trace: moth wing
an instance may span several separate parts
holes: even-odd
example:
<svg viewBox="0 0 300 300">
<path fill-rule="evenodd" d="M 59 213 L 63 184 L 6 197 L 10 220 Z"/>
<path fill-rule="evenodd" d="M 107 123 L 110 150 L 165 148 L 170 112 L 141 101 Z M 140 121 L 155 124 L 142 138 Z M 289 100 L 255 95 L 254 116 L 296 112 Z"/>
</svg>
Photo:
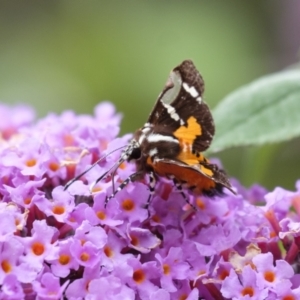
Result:
<svg viewBox="0 0 300 300">
<path fill-rule="evenodd" d="M 225 187 L 235 194 L 229 181 L 224 171 L 219 169 L 217 165 L 206 162 L 189 165 L 181 161 L 174 160 L 170 159 L 158 159 L 154 161 L 153 166 L 156 173 L 163 176 L 174 176 L 175 179 L 183 183 L 187 183 L 192 186 L 195 185 L 195 189 L 199 191 L 205 190 L 207 192 L 215 190 L 221 191 L 221 187 Z M 188 162 L 192 163 L 192 159 Z"/>
<path fill-rule="evenodd" d="M 201 152 L 207 149 L 212 141 L 215 129 L 213 119 L 207 104 L 203 101 L 202 97 L 204 90 L 204 81 L 191 60 L 186 60 L 174 69 L 170 74 L 169 78 L 152 111 L 147 122 L 153 124 L 163 131 L 170 131 L 181 141 L 192 145 L 194 152 Z"/>
</svg>

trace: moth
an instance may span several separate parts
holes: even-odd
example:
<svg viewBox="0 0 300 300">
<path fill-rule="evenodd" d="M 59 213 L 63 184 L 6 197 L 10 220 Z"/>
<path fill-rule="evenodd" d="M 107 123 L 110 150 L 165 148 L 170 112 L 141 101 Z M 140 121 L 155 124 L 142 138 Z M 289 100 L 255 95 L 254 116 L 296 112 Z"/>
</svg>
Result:
<svg viewBox="0 0 300 300">
<path fill-rule="evenodd" d="M 225 172 L 215 164 L 209 162 L 202 152 L 209 148 L 215 132 L 214 120 L 208 106 L 203 100 L 204 82 L 202 77 L 191 60 L 185 60 L 171 71 L 170 75 L 152 110 L 146 123 L 136 131 L 133 137 L 120 156 L 119 160 L 104 174 L 98 178 L 95 184 L 109 174 L 114 174 L 119 166 L 125 161 L 133 161 L 136 165 L 136 171 L 120 184 L 116 190 L 113 183 L 113 194 L 107 198 L 107 202 L 129 183 L 143 179 L 147 173 L 149 177 L 149 201 L 155 191 L 155 185 L 159 177 L 166 177 L 171 179 L 187 201 L 186 195 L 182 191 L 184 187 L 199 195 L 203 194 L 212 197 L 218 194 L 222 194 L 224 188 L 234 192 Z"/>
</svg>

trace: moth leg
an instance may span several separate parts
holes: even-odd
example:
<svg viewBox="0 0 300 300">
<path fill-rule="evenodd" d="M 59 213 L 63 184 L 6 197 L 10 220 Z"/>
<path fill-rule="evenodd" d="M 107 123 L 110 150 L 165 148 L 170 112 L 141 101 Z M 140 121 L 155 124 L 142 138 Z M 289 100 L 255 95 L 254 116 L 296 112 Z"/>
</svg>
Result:
<svg viewBox="0 0 300 300">
<path fill-rule="evenodd" d="M 187 196 L 183 191 L 183 189 L 181 183 L 178 181 L 173 177 L 173 182 L 176 188 L 180 193 L 183 198 L 188 205 L 191 206 L 196 212 L 196 207 L 190 202 Z"/>
<path fill-rule="evenodd" d="M 112 194 L 108 197 L 106 197 L 105 202 L 105 207 L 110 200 L 115 197 L 118 192 L 119 192 L 124 188 L 130 183 L 133 182 L 140 176 L 140 172 L 137 172 L 132 174 L 121 183 L 116 190 L 114 190 Z"/>
<path fill-rule="evenodd" d="M 153 172 L 149 172 L 149 194 L 147 202 L 145 207 L 148 211 L 148 208 L 150 204 L 150 202 L 154 194 L 155 190 L 156 182 L 157 182 L 155 176 Z M 149 214 L 149 211 L 148 212 Z"/>
<path fill-rule="evenodd" d="M 115 186 L 114 177 L 116 173 L 117 170 L 124 161 L 128 159 L 129 154 L 126 151 L 119 159 L 116 163 L 115 163 L 103 174 L 94 181 L 91 185 L 90 190 L 92 190 L 96 185 L 96 184 L 108 175 L 111 174 L 111 175 L 113 194 L 115 194 Z M 111 153 L 114 152 L 113 150 Z M 95 165 L 94 163 L 93 167 Z M 118 149 L 120 149 L 119 147 Z"/>
</svg>

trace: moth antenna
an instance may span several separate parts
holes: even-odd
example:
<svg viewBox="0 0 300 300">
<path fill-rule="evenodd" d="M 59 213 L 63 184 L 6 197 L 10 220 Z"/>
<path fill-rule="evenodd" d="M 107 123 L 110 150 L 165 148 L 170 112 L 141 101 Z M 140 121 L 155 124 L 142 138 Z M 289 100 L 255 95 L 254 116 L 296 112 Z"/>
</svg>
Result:
<svg viewBox="0 0 300 300">
<path fill-rule="evenodd" d="M 121 165 L 126 159 L 126 158 L 124 159 L 123 157 L 123 160 L 119 162 L 119 163 L 116 168 L 112 171 L 111 175 L 112 181 L 112 185 L 113 193 L 115 193 L 115 187 L 114 176 L 115 176 L 117 171 Z"/>
<path fill-rule="evenodd" d="M 126 145 L 119 147 L 111 151 L 105 155 L 101 157 L 87 169 L 72 179 L 65 185 L 64 190 L 67 190 L 70 186 L 71 185 L 76 181 L 80 179 L 80 177 L 81 177 L 87 173 L 100 162 L 111 154 L 123 148 L 127 147 L 127 145 Z M 99 180 L 101 180 L 108 172 L 106 172 L 104 176 Z"/>
</svg>

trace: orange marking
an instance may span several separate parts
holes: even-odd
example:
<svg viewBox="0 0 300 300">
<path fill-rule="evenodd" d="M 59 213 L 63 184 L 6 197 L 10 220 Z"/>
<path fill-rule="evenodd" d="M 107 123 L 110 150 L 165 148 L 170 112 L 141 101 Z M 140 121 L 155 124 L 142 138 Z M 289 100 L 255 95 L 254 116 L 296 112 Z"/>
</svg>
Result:
<svg viewBox="0 0 300 300">
<path fill-rule="evenodd" d="M 181 150 L 182 150 L 178 156 L 177 159 L 191 166 L 200 164 L 199 163 L 199 161 L 203 161 L 203 155 L 201 155 L 198 157 L 189 150 L 187 151 L 184 150 L 184 146 Z"/>
<path fill-rule="evenodd" d="M 199 161 L 200 162 L 204 160 L 204 156 L 200 153 L 197 157 L 192 151 L 193 144 L 197 136 L 201 136 L 202 132 L 201 126 L 193 116 L 187 120 L 187 126 L 181 126 L 174 132 L 174 136 L 178 139 L 181 147 L 181 151 L 177 159 L 189 165 L 199 165 Z M 209 169 L 203 167 L 203 171 L 201 167 L 201 171 L 209 176 L 213 174 Z"/>
<path fill-rule="evenodd" d="M 197 136 L 199 136 L 202 134 L 202 130 L 201 126 L 197 121 L 195 117 L 191 116 L 187 121 L 187 126 L 181 126 L 174 132 L 174 136 L 178 138 L 179 140 L 192 145 Z"/>
<path fill-rule="evenodd" d="M 147 159 L 147 161 L 146 161 L 148 165 L 154 167 L 153 163 L 150 156 L 148 156 Z"/>
<path fill-rule="evenodd" d="M 189 187 L 195 186 L 194 192 L 197 194 L 201 194 L 203 190 L 209 190 L 215 187 L 215 183 L 212 179 L 208 178 L 199 172 L 199 171 L 188 168 L 184 168 L 184 167 L 173 164 L 161 162 L 157 162 L 157 163 L 153 165 L 154 170 L 158 175 L 166 177 L 173 175 L 177 181 L 182 182 L 186 182 Z M 207 170 L 209 169 L 204 168 Z"/>
<path fill-rule="evenodd" d="M 207 168 L 202 165 L 199 165 L 202 173 L 203 173 L 211 177 L 213 176 L 213 171 Z"/>
</svg>

